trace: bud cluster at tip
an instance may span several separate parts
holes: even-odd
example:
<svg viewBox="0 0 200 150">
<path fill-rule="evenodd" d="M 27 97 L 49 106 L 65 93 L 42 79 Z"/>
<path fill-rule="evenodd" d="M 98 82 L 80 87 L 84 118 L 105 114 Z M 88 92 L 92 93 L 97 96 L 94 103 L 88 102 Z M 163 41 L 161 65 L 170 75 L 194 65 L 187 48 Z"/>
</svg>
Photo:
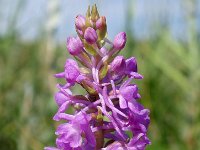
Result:
<svg viewBox="0 0 200 150">
<path fill-rule="evenodd" d="M 78 36 L 77 38 L 73 38 L 71 37 L 72 40 L 68 40 L 71 42 L 67 42 L 67 48 L 70 54 L 72 55 L 76 55 L 76 56 L 84 51 L 84 50 L 93 55 L 99 53 L 96 50 L 97 47 L 100 48 L 104 46 L 106 40 L 107 42 L 106 34 L 107 36 L 107 30 L 106 17 L 104 16 L 99 16 L 99 14 L 96 5 L 92 6 L 91 12 L 89 6 L 86 16 L 78 15 L 75 20 L 75 26 Z M 117 51 L 121 50 L 125 47 L 126 41 L 126 34 L 125 32 L 121 32 L 115 36 L 113 43 L 111 41 L 109 42 L 112 46 L 113 50 L 113 53 Z M 84 47 L 86 48 L 82 49 L 82 45 L 86 46 Z M 72 46 L 70 45 L 78 45 L 76 46 Z"/>
<path fill-rule="evenodd" d="M 59 84 L 57 85 L 58 91 L 55 95 L 55 100 L 58 106 L 58 110 L 53 119 L 56 121 L 65 121 L 60 124 L 55 132 L 57 136 L 56 143 L 56 147 L 46 147 L 45 150 L 113 150 L 144 150 L 150 142 L 147 136 L 147 132 L 150 121 L 149 114 L 149 110 L 144 108 L 139 102 L 140 96 L 138 87 L 133 81 L 137 79 L 141 79 L 144 77 L 138 73 L 137 62 L 135 58 L 133 57 L 127 59 L 122 56 L 116 56 L 125 46 L 126 42 L 126 32 L 121 32 L 117 34 L 112 42 L 107 37 L 107 26 L 105 17 L 99 15 L 96 5 L 94 5 L 91 10 L 88 8 L 86 16 L 78 15 L 75 20 L 75 26 L 78 37 L 69 37 L 67 40 L 67 51 L 77 60 L 71 59 L 67 59 L 62 72 L 55 74 L 55 78 L 62 78 L 66 80 L 65 85 Z M 80 85 L 85 90 L 85 94 L 81 95 L 80 94 L 76 95 L 70 89 L 76 85 Z M 73 113 L 69 114 L 67 112 L 68 108 L 73 108 Z"/>
</svg>

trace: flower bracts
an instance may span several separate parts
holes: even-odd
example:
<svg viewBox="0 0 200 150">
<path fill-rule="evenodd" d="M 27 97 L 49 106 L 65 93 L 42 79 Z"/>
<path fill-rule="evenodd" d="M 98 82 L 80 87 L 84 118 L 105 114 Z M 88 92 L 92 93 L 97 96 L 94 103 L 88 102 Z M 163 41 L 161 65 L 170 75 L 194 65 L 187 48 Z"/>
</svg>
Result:
<svg viewBox="0 0 200 150">
<path fill-rule="evenodd" d="M 126 32 L 121 32 L 115 36 L 113 43 L 107 39 L 107 31 L 106 18 L 103 16 L 100 17 L 95 4 L 90 12 L 90 8 L 89 7 L 86 16 L 78 15 L 75 21 L 75 25 L 78 36 L 76 37 L 69 37 L 67 40 L 67 48 L 69 52 L 75 59 L 67 59 L 64 67 L 64 71 L 55 75 L 56 78 L 63 78 L 67 81 L 65 85 L 58 84 L 57 86 L 59 90 L 55 95 L 56 102 L 59 108 L 53 119 L 56 121 L 64 120 L 66 122 L 60 125 L 59 125 L 56 131 L 57 138 L 56 141 L 57 148 L 49 147 L 44 148 L 47 150 L 120 150 L 144 150 L 145 148 L 150 142 L 147 136 L 147 131 L 150 120 L 149 115 L 149 110 L 144 108 L 138 101 L 140 97 L 137 85 L 133 83 L 135 79 L 142 79 L 143 77 L 137 71 L 137 60 L 133 57 L 126 59 L 122 56 L 116 56 L 125 47 L 126 41 Z M 85 89 L 86 93 L 85 95 L 74 95 L 70 89 L 77 84 L 81 85 Z M 74 108 L 74 114 L 67 114 L 66 111 L 70 107 Z"/>
</svg>

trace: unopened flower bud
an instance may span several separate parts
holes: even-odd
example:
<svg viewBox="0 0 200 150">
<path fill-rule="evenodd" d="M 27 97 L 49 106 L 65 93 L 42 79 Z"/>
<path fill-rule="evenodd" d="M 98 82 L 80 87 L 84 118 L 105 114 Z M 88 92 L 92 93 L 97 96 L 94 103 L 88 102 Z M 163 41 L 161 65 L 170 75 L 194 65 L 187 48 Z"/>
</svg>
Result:
<svg viewBox="0 0 200 150">
<path fill-rule="evenodd" d="M 126 60 L 126 71 L 131 72 L 137 72 L 137 62 L 135 58 L 133 57 L 132 57 Z"/>
<path fill-rule="evenodd" d="M 106 26 L 106 20 L 105 16 L 101 16 L 97 21 L 96 24 L 96 28 L 101 30 L 105 28 Z"/>
<path fill-rule="evenodd" d="M 115 72 L 117 73 L 121 72 L 122 74 L 126 66 L 125 60 L 123 56 L 117 56 L 113 61 L 110 66 L 110 69 Z"/>
<path fill-rule="evenodd" d="M 89 44 L 93 44 L 97 41 L 98 37 L 96 32 L 93 28 L 89 27 L 85 30 L 84 37 L 85 39 Z"/>
<path fill-rule="evenodd" d="M 79 37 L 75 38 L 73 37 L 69 37 L 67 40 L 67 48 L 70 54 L 72 55 L 76 55 L 80 54 L 83 48 L 83 44 Z"/>
<path fill-rule="evenodd" d="M 126 33 L 125 32 L 121 32 L 119 33 L 115 36 L 113 44 L 115 49 L 121 50 L 122 49 L 123 49 L 126 43 Z"/>
<path fill-rule="evenodd" d="M 76 29 L 76 31 L 78 35 L 78 36 L 82 38 L 83 36 L 83 31 L 78 29 Z"/>
<path fill-rule="evenodd" d="M 97 20 L 96 25 L 96 29 L 99 29 L 97 31 L 99 39 L 99 40 L 103 40 L 105 38 L 107 31 L 106 18 L 103 16 L 102 16 Z"/>
<path fill-rule="evenodd" d="M 85 22 L 86 20 L 84 16 L 80 15 L 78 15 L 75 20 L 75 25 L 77 29 L 82 30 L 85 26 Z"/>
</svg>

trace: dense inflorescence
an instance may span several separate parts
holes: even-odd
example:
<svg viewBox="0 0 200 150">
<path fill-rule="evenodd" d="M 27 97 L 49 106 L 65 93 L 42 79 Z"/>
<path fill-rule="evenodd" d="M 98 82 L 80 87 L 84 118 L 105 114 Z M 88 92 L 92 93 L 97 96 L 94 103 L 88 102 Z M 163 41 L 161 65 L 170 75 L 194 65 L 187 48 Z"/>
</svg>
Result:
<svg viewBox="0 0 200 150">
<path fill-rule="evenodd" d="M 137 86 L 134 82 L 135 79 L 142 79 L 143 77 L 137 71 L 137 63 L 135 58 L 133 57 L 126 59 L 122 56 L 116 56 L 125 47 L 126 41 L 126 32 L 121 32 L 116 35 L 113 42 L 107 39 L 107 31 L 106 18 L 103 16 L 100 17 L 95 4 L 91 11 L 89 7 L 86 16 L 78 15 L 75 21 L 75 25 L 78 36 L 76 37 L 69 37 L 67 40 L 67 48 L 69 52 L 75 59 L 67 59 L 64 67 L 64 71 L 55 75 L 56 78 L 63 78 L 67 81 L 65 85 L 58 84 L 57 86 L 59 90 L 55 95 L 55 100 L 59 108 L 53 119 L 56 121 L 64 120 L 65 123 L 60 124 L 55 133 L 58 136 L 56 140 L 57 148 L 51 147 L 46 147 L 45 150 L 100 150 L 144 150 L 145 148 L 150 142 L 147 136 L 147 131 L 150 120 L 149 115 L 149 110 L 144 108 L 138 101 L 140 97 Z M 81 85 L 86 90 L 86 95 L 74 95 L 71 90 L 72 87 L 77 84 Z M 74 114 L 67 114 L 66 112 L 69 107 L 74 107 Z"/>
</svg>

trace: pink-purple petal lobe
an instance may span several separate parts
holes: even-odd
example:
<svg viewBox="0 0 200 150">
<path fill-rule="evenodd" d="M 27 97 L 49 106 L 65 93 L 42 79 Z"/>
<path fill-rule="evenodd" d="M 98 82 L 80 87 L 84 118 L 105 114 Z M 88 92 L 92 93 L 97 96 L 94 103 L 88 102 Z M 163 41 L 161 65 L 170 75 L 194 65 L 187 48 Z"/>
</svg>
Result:
<svg viewBox="0 0 200 150">
<path fill-rule="evenodd" d="M 119 102 L 120 108 L 124 109 L 127 108 L 127 103 L 125 99 L 120 95 L 119 98 Z"/>
<path fill-rule="evenodd" d="M 126 71 L 131 72 L 137 72 L 137 62 L 135 58 L 136 57 L 132 57 L 126 60 Z"/>
</svg>

